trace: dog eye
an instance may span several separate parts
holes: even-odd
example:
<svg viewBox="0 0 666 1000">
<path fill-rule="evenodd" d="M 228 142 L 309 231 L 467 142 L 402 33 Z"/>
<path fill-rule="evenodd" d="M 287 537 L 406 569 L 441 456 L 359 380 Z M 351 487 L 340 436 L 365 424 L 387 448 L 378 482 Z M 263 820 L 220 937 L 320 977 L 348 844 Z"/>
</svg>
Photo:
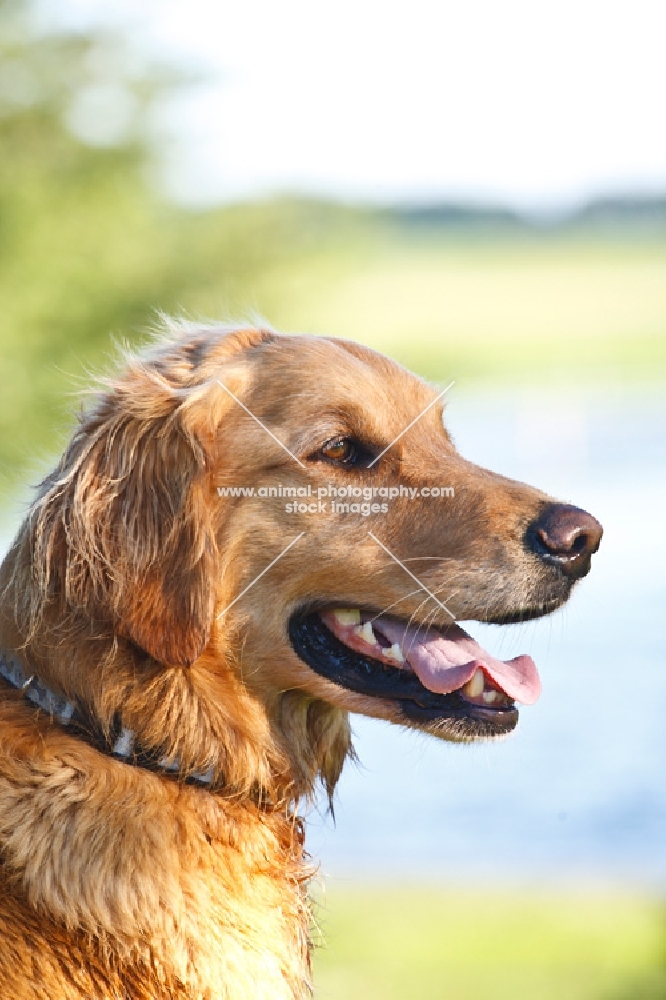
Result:
<svg viewBox="0 0 666 1000">
<path fill-rule="evenodd" d="M 357 464 L 360 456 L 360 450 L 356 442 L 349 438 L 339 437 L 329 441 L 321 448 L 321 455 L 325 458 L 340 464 L 351 465 Z"/>
</svg>

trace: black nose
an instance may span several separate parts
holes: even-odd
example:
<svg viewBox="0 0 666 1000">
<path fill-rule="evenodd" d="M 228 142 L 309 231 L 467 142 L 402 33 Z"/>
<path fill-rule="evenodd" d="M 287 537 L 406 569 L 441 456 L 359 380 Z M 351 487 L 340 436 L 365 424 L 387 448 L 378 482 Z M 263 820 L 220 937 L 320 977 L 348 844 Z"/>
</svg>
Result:
<svg viewBox="0 0 666 1000">
<path fill-rule="evenodd" d="M 603 533 L 602 525 L 591 515 L 582 509 L 569 505 L 553 503 L 545 507 L 539 516 L 529 527 L 526 534 L 526 541 L 529 547 L 533 551 L 545 562 L 558 565 L 565 574 L 576 579 L 584 576 L 589 572 L 591 557 L 598 549 Z"/>
</svg>

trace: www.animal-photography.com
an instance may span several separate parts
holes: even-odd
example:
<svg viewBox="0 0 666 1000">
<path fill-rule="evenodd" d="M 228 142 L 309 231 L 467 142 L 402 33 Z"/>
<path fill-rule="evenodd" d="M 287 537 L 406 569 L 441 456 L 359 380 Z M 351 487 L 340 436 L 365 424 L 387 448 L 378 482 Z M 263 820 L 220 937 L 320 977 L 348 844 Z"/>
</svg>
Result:
<svg viewBox="0 0 666 1000">
<path fill-rule="evenodd" d="M 628 2 L 409 4 L 180 0 L 0 0 L 0 858 L 0 1000 L 655 1000 L 666 997 L 665 587 L 666 391 L 666 149 L 663 118 L 665 10 L 654 0 Z"/>
</svg>

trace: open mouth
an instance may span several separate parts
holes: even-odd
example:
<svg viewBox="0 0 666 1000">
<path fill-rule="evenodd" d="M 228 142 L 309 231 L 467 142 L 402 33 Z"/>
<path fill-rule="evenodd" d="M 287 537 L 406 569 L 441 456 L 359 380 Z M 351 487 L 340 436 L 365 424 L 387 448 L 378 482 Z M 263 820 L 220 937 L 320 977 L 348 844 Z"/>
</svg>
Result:
<svg viewBox="0 0 666 1000">
<path fill-rule="evenodd" d="M 314 671 L 338 685 L 365 696 L 388 700 L 398 705 L 407 722 L 428 727 L 458 722 L 461 735 L 468 739 L 499 735 L 513 730 L 518 720 L 516 703 L 533 704 L 540 695 L 540 681 L 536 667 L 529 656 L 519 656 L 507 661 L 495 659 L 458 625 L 436 628 L 407 624 L 394 618 L 352 608 L 337 607 L 293 616 L 289 625 L 290 638 L 297 655 Z"/>
</svg>

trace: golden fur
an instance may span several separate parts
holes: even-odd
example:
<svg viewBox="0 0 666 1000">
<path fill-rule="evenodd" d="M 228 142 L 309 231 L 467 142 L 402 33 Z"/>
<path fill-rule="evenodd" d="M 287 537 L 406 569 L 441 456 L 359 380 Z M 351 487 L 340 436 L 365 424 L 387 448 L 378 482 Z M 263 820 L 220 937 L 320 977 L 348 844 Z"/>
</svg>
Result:
<svg viewBox="0 0 666 1000">
<path fill-rule="evenodd" d="M 0 572 L 0 645 L 52 689 L 86 706 L 107 732 L 119 716 L 147 748 L 179 758 L 182 776 L 213 767 L 217 787 L 199 788 L 114 760 L 52 721 L 0 681 L 0 979 L 3 998 L 102 999 L 293 1000 L 309 995 L 310 914 L 305 887 L 310 874 L 297 807 L 320 779 L 331 796 L 350 747 L 349 710 L 409 724 L 393 702 L 352 693 L 311 671 L 292 651 L 285 626 L 294 609 L 311 600 L 343 606 L 399 607 L 399 615 L 446 626 L 450 622 L 368 538 L 368 520 L 296 517 L 280 506 L 218 496 L 219 486 L 344 481 L 349 471 L 313 461 L 303 471 L 230 395 L 242 400 L 303 463 L 324 441 L 347 431 L 387 445 L 436 394 L 432 388 L 382 356 L 352 343 L 248 329 L 202 328 L 174 323 L 143 356 L 127 356 L 120 374 L 104 383 L 53 473 L 45 481 Z M 393 506 L 380 525 L 385 540 L 461 618 L 487 618 L 516 608 L 562 602 L 520 540 L 545 499 L 541 493 L 467 464 L 453 449 L 435 405 L 368 475 L 376 483 L 393 474 L 409 484 L 456 482 L 456 505 L 419 510 Z M 303 529 L 301 540 L 225 613 L 225 609 Z M 461 726 L 422 726 L 447 739 L 468 738 Z"/>
</svg>

